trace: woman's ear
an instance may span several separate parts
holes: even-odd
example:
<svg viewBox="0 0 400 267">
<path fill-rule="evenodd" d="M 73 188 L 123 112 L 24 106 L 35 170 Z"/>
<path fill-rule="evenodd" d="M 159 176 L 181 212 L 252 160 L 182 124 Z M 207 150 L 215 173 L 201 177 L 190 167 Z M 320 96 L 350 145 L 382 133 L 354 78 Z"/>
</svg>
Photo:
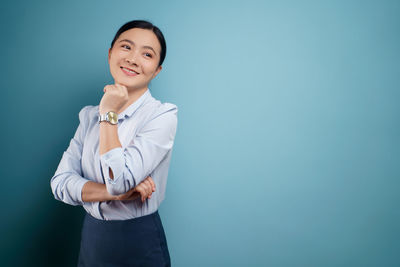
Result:
<svg viewBox="0 0 400 267">
<path fill-rule="evenodd" d="M 110 61 L 111 52 L 111 48 L 109 48 L 108 55 L 108 61 Z"/>
<path fill-rule="evenodd" d="M 153 76 L 152 79 L 154 79 L 162 69 L 162 65 L 158 66 L 158 67 Z"/>
</svg>

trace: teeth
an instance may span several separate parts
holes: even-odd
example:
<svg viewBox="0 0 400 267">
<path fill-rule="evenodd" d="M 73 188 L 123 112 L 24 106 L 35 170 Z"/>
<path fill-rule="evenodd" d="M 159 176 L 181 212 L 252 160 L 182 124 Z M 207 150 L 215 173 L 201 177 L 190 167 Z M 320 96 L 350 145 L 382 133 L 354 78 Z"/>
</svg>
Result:
<svg viewBox="0 0 400 267">
<path fill-rule="evenodd" d="M 128 72 L 133 73 L 137 73 L 133 71 L 123 67 L 123 69 L 127 71 Z"/>
</svg>

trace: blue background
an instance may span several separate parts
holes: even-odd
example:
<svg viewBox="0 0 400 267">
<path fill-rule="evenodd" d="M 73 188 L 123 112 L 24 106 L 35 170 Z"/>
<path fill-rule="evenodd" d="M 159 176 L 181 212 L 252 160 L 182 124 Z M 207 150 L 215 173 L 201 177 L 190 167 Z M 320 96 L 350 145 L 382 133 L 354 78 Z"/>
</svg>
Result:
<svg viewBox="0 0 400 267">
<path fill-rule="evenodd" d="M 4 266 L 76 266 L 84 209 L 67 205 L 54 199 L 49 182 L 79 123 L 78 112 L 83 106 L 100 102 L 103 87 L 112 81 L 107 65 L 107 50 L 116 31 L 124 23 L 133 19 L 147 19 L 162 29 L 167 41 L 167 56 L 161 73 L 150 85 L 153 97 L 178 105 L 178 127 L 168 181 L 167 194 L 160 211 L 166 233 L 173 266 L 400 266 L 400 185 L 399 126 L 400 104 L 400 1 L 44 1 L 3 1 L 1 9 L 1 106 L 3 110 L 1 168 L 1 200 L 2 204 L 0 264 Z"/>
</svg>

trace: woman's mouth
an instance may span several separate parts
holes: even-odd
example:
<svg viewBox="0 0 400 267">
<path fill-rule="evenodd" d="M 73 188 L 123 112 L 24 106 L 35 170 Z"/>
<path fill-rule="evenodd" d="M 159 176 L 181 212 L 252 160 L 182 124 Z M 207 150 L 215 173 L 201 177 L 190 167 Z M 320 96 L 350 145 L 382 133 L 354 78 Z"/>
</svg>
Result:
<svg viewBox="0 0 400 267">
<path fill-rule="evenodd" d="M 120 67 L 121 69 L 126 75 L 131 76 L 135 76 L 139 74 L 139 73 L 136 72 L 130 69 L 124 67 Z"/>
</svg>

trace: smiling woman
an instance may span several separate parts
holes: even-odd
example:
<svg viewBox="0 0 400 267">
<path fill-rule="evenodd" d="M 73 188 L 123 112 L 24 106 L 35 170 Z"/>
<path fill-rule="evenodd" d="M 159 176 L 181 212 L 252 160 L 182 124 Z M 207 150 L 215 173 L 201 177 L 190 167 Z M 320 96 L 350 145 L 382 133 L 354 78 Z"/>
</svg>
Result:
<svg viewBox="0 0 400 267">
<path fill-rule="evenodd" d="M 82 205 L 86 212 L 81 233 L 81 243 L 78 266 L 170 266 L 170 257 L 164 230 L 157 210 L 164 198 L 169 166 L 177 125 L 177 106 L 170 103 L 162 103 L 151 96 L 148 85 L 161 71 L 166 52 L 165 40 L 160 30 L 150 22 L 138 20 L 126 23 L 117 31 L 108 53 L 109 68 L 115 83 L 103 87 L 104 94 L 98 106 L 85 106 L 79 113 L 80 124 L 68 148 L 64 153 L 55 174 L 51 179 L 51 188 L 56 199 L 71 205 Z"/>
<path fill-rule="evenodd" d="M 111 73 L 117 83 L 125 85 L 128 89 L 144 90 L 149 82 L 160 72 L 162 68 L 160 55 L 161 55 L 161 45 L 153 31 L 147 29 L 133 28 L 122 33 L 113 45 L 109 50 L 109 61 Z"/>
</svg>

